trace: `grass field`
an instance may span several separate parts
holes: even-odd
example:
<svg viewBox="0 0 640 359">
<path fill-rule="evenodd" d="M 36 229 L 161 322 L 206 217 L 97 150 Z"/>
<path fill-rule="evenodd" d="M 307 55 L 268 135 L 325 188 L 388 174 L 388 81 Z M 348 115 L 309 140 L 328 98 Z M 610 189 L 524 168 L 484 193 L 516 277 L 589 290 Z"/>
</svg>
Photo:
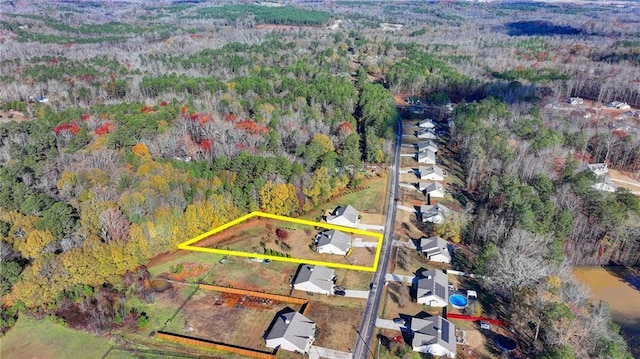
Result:
<svg viewBox="0 0 640 359">
<path fill-rule="evenodd" d="M 40 359 L 69 358 L 101 358 L 113 344 L 111 341 L 96 337 L 90 334 L 70 329 L 60 324 L 47 320 L 34 320 L 22 315 L 15 325 L 0 341 L 0 358 L 36 358 Z"/>
<path fill-rule="evenodd" d="M 363 222 L 368 223 L 366 219 L 366 213 L 381 214 L 385 213 L 385 206 L 386 200 L 384 200 L 388 195 L 388 177 L 384 173 L 379 176 L 374 175 L 370 178 L 363 181 L 362 186 L 368 188 L 350 193 L 347 193 L 321 205 L 317 208 L 304 214 L 302 218 L 311 220 L 315 220 L 328 211 L 332 211 L 338 206 L 351 205 L 363 214 Z"/>
</svg>

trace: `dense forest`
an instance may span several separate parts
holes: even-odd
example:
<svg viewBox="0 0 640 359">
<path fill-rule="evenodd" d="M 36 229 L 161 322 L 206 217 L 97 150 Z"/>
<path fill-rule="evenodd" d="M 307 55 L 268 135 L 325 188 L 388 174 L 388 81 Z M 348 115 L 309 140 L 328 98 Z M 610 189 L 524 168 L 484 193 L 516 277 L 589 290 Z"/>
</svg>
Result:
<svg viewBox="0 0 640 359">
<path fill-rule="evenodd" d="M 459 267 L 489 277 L 484 286 L 503 306 L 531 358 L 631 358 L 605 305 L 589 305 L 587 292 L 571 277 L 570 265 L 640 264 L 640 203 L 637 195 L 621 187 L 610 193 L 592 188 L 598 180 L 584 165 L 597 161 L 636 175 L 640 172 L 640 139 L 637 113 L 610 120 L 582 109 L 560 112 L 546 104 L 565 103 L 569 95 L 602 102 L 621 101 L 640 107 L 638 9 L 514 3 L 497 5 L 470 3 L 417 4 L 345 1 L 330 8 L 323 2 L 304 3 L 305 8 L 246 5 L 174 4 L 167 7 L 127 4 L 128 12 L 112 4 L 58 5 L 35 2 L 27 6 L 3 1 L 0 19 L 0 246 L 0 294 L 3 306 L 0 327 L 8 331 L 19 315 L 55 316 L 75 327 L 100 334 L 126 321 L 132 328 L 146 324 L 145 314 L 121 304 L 128 295 L 153 300 L 143 284 L 149 275 L 143 267 L 154 256 L 171 250 L 180 242 L 255 209 L 288 216 L 308 212 L 345 189 L 361 186 L 364 163 L 388 163 L 398 114 L 393 97 L 416 96 L 435 109 L 454 104 L 450 148 L 463 169 L 460 201 L 474 217 L 460 234 L 466 257 L 456 259 Z M 80 311 L 93 320 L 71 322 L 72 311 Z M 382 22 L 402 23 L 402 30 L 381 30 Z"/>
</svg>

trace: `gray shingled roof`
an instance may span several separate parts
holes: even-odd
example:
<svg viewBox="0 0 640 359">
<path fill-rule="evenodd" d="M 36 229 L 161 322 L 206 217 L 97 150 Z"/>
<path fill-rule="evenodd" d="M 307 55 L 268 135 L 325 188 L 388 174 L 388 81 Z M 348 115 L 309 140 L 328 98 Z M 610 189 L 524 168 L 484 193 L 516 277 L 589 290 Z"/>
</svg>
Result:
<svg viewBox="0 0 640 359">
<path fill-rule="evenodd" d="M 450 259 L 452 258 L 448 249 L 448 244 L 445 240 L 438 236 L 434 236 L 430 237 L 424 237 L 420 238 L 419 245 L 419 250 L 423 252 L 428 256 L 431 256 L 437 254 L 441 254 Z"/>
<path fill-rule="evenodd" d="M 440 298 L 446 303 L 448 299 L 448 276 L 440 270 L 433 269 L 435 270 L 427 270 L 423 271 L 418 279 L 416 287 L 416 297 L 419 298 L 426 296 L 434 295 Z"/>
<path fill-rule="evenodd" d="M 318 239 L 317 245 L 318 247 L 330 244 L 345 252 L 348 251 L 351 246 L 351 237 L 343 232 L 336 230 L 328 230 L 319 234 Z"/>
<path fill-rule="evenodd" d="M 440 316 L 434 316 L 423 319 L 419 318 L 411 318 L 411 329 L 414 333 L 412 342 L 412 346 L 416 347 L 424 345 L 428 345 L 439 344 L 451 352 L 456 353 L 456 347 L 455 326 Z"/>
<path fill-rule="evenodd" d="M 327 267 L 321 266 L 316 266 L 305 264 L 301 265 L 297 275 L 292 283 L 295 285 L 300 284 L 306 282 L 310 282 L 321 289 L 327 291 L 331 291 L 333 287 L 333 279 L 335 276 L 335 270 Z"/>
<path fill-rule="evenodd" d="M 350 205 L 346 205 L 348 206 L 341 206 L 335 209 L 334 213 L 333 214 L 328 216 L 327 220 L 329 221 L 341 216 L 345 217 L 348 221 L 355 224 L 357 221 L 359 216 L 359 212 L 353 207 Z"/>
<path fill-rule="evenodd" d="M 265 336 L 265 340 L 280 338 L 283 338 L 291 343 L 295 346 L 302 352 L 306 351 L 306 346 L 310 338 L 315 338 L 316 324 L 312 321 L 301 314 L 289 308 L 285 308 L 284 313 L 280 312 L 274 322 L 269 333 Z M 290 311 L 285 310 L 290 309 Z"/>
</svg>

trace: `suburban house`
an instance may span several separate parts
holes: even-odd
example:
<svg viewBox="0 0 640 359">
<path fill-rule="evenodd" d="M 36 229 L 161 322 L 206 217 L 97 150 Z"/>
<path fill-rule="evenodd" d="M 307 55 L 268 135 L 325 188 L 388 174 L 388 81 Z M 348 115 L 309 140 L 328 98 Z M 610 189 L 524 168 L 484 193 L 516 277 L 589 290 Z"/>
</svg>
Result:
<svg viewBox="0 0 640 359">
<path fill-rule="evenodd" d="M 326 219 L 327 223 L 337 225 L 355 228 L 359 223 L 359 218 L 360 214 L 355 208 L 350 205 L 345 206 L 341 206 L 336 208 L 332 214 L 328 215 Z"/>
<path fill-rule="evenodd" d="M 418 138 L 429 139 L 437 139 L 437 135 L 433 131 L 426 129 L 418 129 L 420 130 L 416 131 L 416 135 Z"/>
<path fill-rule="evenodd" d="M 265 337 L 266 347 L 275 349 L 279 348 L 284 350 L 306 354 L 310 349 L 315 338 L 316 330 L 316 324 L 305 316 L 288 307 L 277 313 Z"/>
<path fill-rule="evenodd" d="M 335 270 L 327 267 L 304 264 L 300 265 L 292 283 L 294 289 L 304 291 L 329 295 L 333 293 L 334 286 L 336 278 Z"/>
<path fill-rule="evenodd" d="M 418 169 L 419 176 L 421 180 L 444 181 L 444 171 L 439 167 L 435 165 L 431 165 L 427 166 L 420 166 Z"/>
<path fill-rule="evenodd" d="M 448 296 L 448 278 L 446 274 L 440 270 L 436 269 L 426 270 L 421 272 L 416 281 L 414 281 L 414 292 L 417 303 L 437 307 L 443 307 L 447 306 Z"/>
<path fill-rule="evenodd" d="M 600 176 L 605 175 L 608 173 L 608 167 L 606 163 L 596 163 L 592 164 L 587 164 L 588 169 L 593 172 L 596 176 Z"/>
<path fill-rule="evenodd" d="M 424 140 L 426 141 L 421 141 L 419 142 L 415 145 L 417 152 L 423 152 L 428 151 L 437 152 L 438 150 L 438 145 L 435 141 L 431 140 Z"/>
<path fill-rule="evenodd" d="M 418 124 L 419 127 L 429 129 L 435 128 L 435 126 L 431 119 L 423 119 L 425 120 L 421 120 Z"/>
<path fill-rule="evenodd" d="M 451 263 L 451 255 L 449 249 L 449 243 L 442 238 L 438 236 L 433 236 L 431 237 L 423 237 L 419 239 L 418 244 L 418 250 L 425 254 L 426 257 L 431 261 L 439 262 L 444 263 Z"/>
<path fill-rule="evenodd" d="M 622 110 L 626 110 L 631 108 L 632 107 L 625 102 L 615 101 L 614 101 L 610 103 L 609 102 L 608 107 Z"/>
<path fill-rule="evenodd" d="M 318 253 L 326 253 L 331 254 L 346 255 L 351 248 L 351 236 L 340 231 L 336 230 L 326 230 L 316 235 L 315 242 Z"/>
<path fill-rule="evenodd" d="M 420 207 L 420 211 L 421 217 L 423 222 L 429 222 L 438 224 L 444 222 L 447 216 L 450 211 L 447 207 L 438 203 L 435 205 L 429 205 L 425 204 Z"/>
<path fill-rule="evenodd" d="M 416 154 L 416 158 L 419 163 L 430 164 L 435 164 L 436 162 L 436 153 L 432 151 L 426 150 L 428 151 L 421 152 L 417 152 Z"/>
<path fill-rule="evenodd" d="M 584 101 L 582 98 L 578 97 L 570 97 L 567 102 L 572 105 L 581 105 L 585 102 Z"/>
<path fill-rule="evenodd" d="M 419 182 L 418 185 L 418 189 L 431 197 L 438 198 L 442 198 L 445 194 L 445 190 L 442 184 L 437 182 Z"/>
<path fill-rule="evenodd" d="M 436 356 L 446 356 L 455 359 L 457 350 L 455 332 L 455 326 L 441 316 L 433 316 L 426 318 L 411 318 L 410 328 L 413 334 L 412 343 L 413 350 L 417 352 L 426 353 Z"/>
</svg>

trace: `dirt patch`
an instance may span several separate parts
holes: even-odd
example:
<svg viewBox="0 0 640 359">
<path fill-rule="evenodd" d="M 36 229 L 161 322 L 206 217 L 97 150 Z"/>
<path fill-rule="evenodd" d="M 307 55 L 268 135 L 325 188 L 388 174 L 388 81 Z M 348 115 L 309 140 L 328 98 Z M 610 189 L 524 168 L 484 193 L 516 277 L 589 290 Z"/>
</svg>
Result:
<svg viewBox="0 0 640 359">
<path fill-rule="evenodd" d="M 314 343 L 316 345 L 346 352 L 352 350 L 355 343 L 355 330 L 359 328 L 364 309 L 364 305 L 365 301 L 361 301 L 362 305 L 357 309 L 350 307 L 342 307 L 314 301 L 309 304 L 309 307 L 305 315 L 310 319 L 316 322 L 318 330 L 316 339 Z"/>
<path fill-rule="evenodd" d="M 184 263 L 176 266 L 177 273 L 164 273 L 159 276 L 165 278 L 176 281 L 184 282 L 188 279 L 198 277 L 202 275 L 207 272 L 211 267 L 208 265 L 197 263 Z"/>
<path fill-rule="evenodd" d="M 258 350 L 271 351 L 264 344 L 263 336 L 271 323 L 277 312 L 288 306 L 295 310 L 299 310 L 300 306 L 289 303 L 282 303 L 277 301 L 256 296 L 231 294 L 204 290 L 200 290 L 193 298 L 186 303 L 182 310 L 184 319 L 178 323 L 173 323 L 166 330 L 170 332 L 247 348 Z"/>
<path fill-rule="evenodd" d="M 19 111 L 11 110 L 6 111 L 4 110 L 0 110 L 0 123 L 7 123 L 13 121 L 19 122 L 26 121 L 30 120 L 30 118 L 26 116 L 23 112 Z"/>
<path fill-rule="evenodd" d="M 640 197 L 640 181 L 637 179 L 640 179 L 640 173 L 634 174 L 630 172 L 626 171 L 621 171 L 613 169 L 609 169 L 609 175 L 612 181 L 616 186 L 625 188 L 629 190 L 636 195 Z"/>
</svg>

